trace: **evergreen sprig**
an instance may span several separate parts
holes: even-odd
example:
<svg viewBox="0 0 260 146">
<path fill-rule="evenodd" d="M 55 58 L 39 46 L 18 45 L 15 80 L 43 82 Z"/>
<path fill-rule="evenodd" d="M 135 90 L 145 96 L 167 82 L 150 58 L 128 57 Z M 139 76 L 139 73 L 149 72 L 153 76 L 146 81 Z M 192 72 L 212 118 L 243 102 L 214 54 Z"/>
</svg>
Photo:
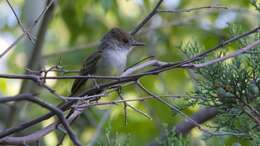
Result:
<svg viewBox="0 0 260 146">
<path fill-rule="evenodd" d="M 259 143 L 257 132 L 260 130 L 260 110 L 260 56 L 259 58 L 260 51 L 260 47 L 257 47 L 250 51 L 230 60 L 211 65 L 207 67 L 194 70 L 196 74 L 196 85 L 194 93 L 197 98 L 192 100 L 193 103 L 216 108 L 220 111 L 214 122 L 217 126 L 216 131 L 221 129 L 249 134 L 245 138 L 249 137 L 253 139 L 253 144 Z M 237 44 L 234 44 L 235 47 L 241 48 L 256 40 L 260 40 L 260 34 L 258 31 L 254 36 L 250 36 L 240 39 Z M 190 43 L 184 47 L 185 49 L 184 53 L 187 57 L 191 57 L 199 52 L 200 45 L 196 44 L 190 44 Z M 205 62 L 211 59 L 220 57 L 226 54 L 222 50 L 208 56 L 200 61 Z M 232 25 L 231 24 L 230 29 L 231 34 L 237 34 L 243 30 L 240 26 Z"/>
</svg>

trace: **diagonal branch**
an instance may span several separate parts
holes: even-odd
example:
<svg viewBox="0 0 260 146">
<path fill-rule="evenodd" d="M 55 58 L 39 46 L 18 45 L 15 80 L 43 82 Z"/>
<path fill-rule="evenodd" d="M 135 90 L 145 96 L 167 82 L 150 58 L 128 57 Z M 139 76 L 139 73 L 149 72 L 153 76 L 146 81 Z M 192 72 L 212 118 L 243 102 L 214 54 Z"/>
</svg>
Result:
<svg viewBox="0 0 260 146">
<path fill-rule="evenodd" d="M 149 20 L 156 14 L 158 9 L 163 1 L 164 0 L 159 0 L 158 2 L 152 11 L 138 24 L 130 33 L 131 35 L 135 35 Z"/>
<path fill-rule="evenodd" d="M 201 124 L 215 117 L 218 113 L 218 111 L 214 108 L 204 108 L 202 109 L 196 113 L 193 114 L 190 118 L 197 122 L 197 123 Z M 193 122 L 188 119 L 185 119 L 180 122 L 180 123 L 175 126 L 175 132 L 177 135 L 184 134 L 184 135 L 188 133 L 192 129 L 196 127 L 196 126 Z M 157 141 L 153 141 L 147 146 L 159 146 L 158 142 Z M 167 134 L 163 133 L 162 133 L 160 137 L 160 141 L 161 139 L 162 141 L 167 138 Z"/>
<path fill-rule="evenodd" d="M 51 0 L 45 8 L 41 13 L 35 20 L 31 26 L 28 30 L 29 33 L 35 25 L 36 27 L 36 25 L 42 17 L 42 16 L 46 15 L 45 14 L 49 9 L 55 1 L 56 0 Z M 15 41 L 0 54 L 0 58 L 7 54 L 14 46 L 26 36 L 26 34 L 24 31 Z"/>
<path fill-rule="evenodd" d="M 245 47 L 238 50 L 232 53 L 222 57 L 217 58 L 213 60 L 211 60 L 207 62 L 199 64 L 186 64 L 182 66 L 184 67 L 199 68 L 207 67 L 207 66 L 220 62 L 224 61 L 228 59 L 233 58 L 242 54 L 245 53 L 251 49 L 253 49 L 259 46 L 260 44 L 260 40 L 258 40 L 250 44 Z"/>
<path fill-rule="evenodd" d="M 136 83 L 137 86 L 149 95 L 153 97 L 153 98 L 167 106 L 172 110 L 178 113 L 189 120 L 194 126 L 198 127 L 201 131 L 211 134 L 213 134 L 212 132 L 202 127 L 201 126 L 199 123 L 187 115 L 175 106 L 169 103 L 164 100 L 159 96 L 153 93 L 147 89 L 138 81 Z"/>
<path fill-rule="evenodd" d="M 33 35 L 32 37 L 32 33 L 31 35 L 24 27 L 21 21 L 16 13 L 14 9 L 9 1 L 10 0 L 6 0 L 6 1 L 8 5 L 11 9 L 13 13 L 14 14 L 16 19 L 18 23 L 18 24 L 24 33 L 25 34 L 26 34 L 28 38 L 32 43 L 32 44 L 36 43 L 34 41 Z"/>
<path fill-rule="evenodd" d="M 79 141 L 71 129 L 63 114 L 63 112 L 59 109 L 51 105 L 50 104 L 43 101 L 36 97 L 32 94 L 28 93 L 24 93 L 19 95 L 10 97 L 4 97 L 0 98 L 0 103 L 4 103 L 14 101 L 19 101 L 26 100 L 37 104 L 55 113 L 63 125 L 68 134 L 73 142 L 76 146 L 81 146 L 80 142 Z M 0 140 L 3 142 L 5 141 L 5 138 L 4 138 Z"/>
</svg>

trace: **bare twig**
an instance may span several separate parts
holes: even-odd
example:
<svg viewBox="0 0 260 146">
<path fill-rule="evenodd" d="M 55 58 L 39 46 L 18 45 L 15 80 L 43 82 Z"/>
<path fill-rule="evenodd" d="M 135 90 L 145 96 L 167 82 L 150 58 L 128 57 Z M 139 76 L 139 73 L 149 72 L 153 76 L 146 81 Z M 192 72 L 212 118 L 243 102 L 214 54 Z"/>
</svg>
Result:
<svg viewBox="0 0 260 146">
<path fill-rule="evenodd" d="M 100 93 L 102 94 L 91 95 L 91 96 L 77 97 L 65 97 L 65 99 L 70 100 L 89 100 L 104 96 L 107 94 L 103 93 Z"/>
<path fill-rule="evenodd" d="M 170 10 L 159 10 L 158 8 L 157 12 L 159 12 L 160 14 L 160 12 L 175 13 L 180 13 L 189 12 L 196 11 L 204 9 L 228 9 L 228 7 L 220 6 L 201 6 L 203 7 L 198 7 L 194 8 L 184 9 Z"/>
<path fill-rule="evenodd" d="M 212 134 L 212 132 L 200 126 L 200 124 L 198 123 L 183 112 L 176 107 L 162 99 L 160 96 L 154 94 L 143 86 L 138 80 L 136 83 L 136 85 L 139 87 L 145 92 L 149 95 L 153 97 L 153 98 L 169 107 L 171 110 L 175 111 L 180 114 L 184 117 L 188 119 L 197 127 L 201 130 L 207 133 Z"/>
<path fill-rule="evenodd" d="M 156 14 L 158 9 L 163 1 L 164 0 L 159 0 L 158 2 L 151 12 L 137 25 L 130 33 L 131 35 L 135 35 L 149 20 Z"/>
<path fill-rule="evenodd" d="M 250 44 L 245 47 L 238 50 L 232 53 L 222 57 L 216 58 L 218 59 L 211 60 L 207 62 L 199 64 L 186 64 L 182 66 L 184 67 L 199 68 L 207 67 L 208 66 L 216 63 L 221 62 L 228 59 L 238 56 L 244 53 L 245 53 L 251 49 L 255 48 L 260 45 L 260 40 L 258 40 Z"/>
<path fill-rule="evenodd" d="M 260 26 L 257 27 L 249 31 L 236 36 L 232 37 L 229 39 L 208 50 L 201 53 L 195 56 L 190 59 L 189 59 L 175 63 L 169 63 L 161 66 L 157 68 L 151 70 L 144 73 L 142 73 L 142 75 L 153 74 L 157 74 L 163 71 L 166 71 L 170 69 L 183 67 L 183 65 L 192 63 L 193 62 L 197 61 L 203 58 L 208 56 L 210 53 L 222 48 L 227 45 L 233 42 L 250 35 L 259 31 L 260 30 Z M 140 73 L 139 75 L 141 75 Z"/>
<path fill-rule="evenodd" d="M 32 34 L 29 33 L 24 27 L 21 21 L 16 13 L 14 9 L 9 1 L 10 0 L 6 0 L 6 1 L 8 5 L 11 9 L 18 23 L 18 24 L 24 33 L 25 34 L 26 34 L 28 38 L 32 43 L 33 44 L 36 42 L 33 40 L 35 40 L 32 35 Z"/>
<path fill-rule="evenodd" d="M 18 126 L 7 129 L 6 129 L 0 133 L 0 139 L 16 132 L 23 130 L 40 122 L 44 120 L 48 119 L 56 114 L 53 112 L 51 112 L 47 114 L 38 118 L 31 120 L 32 121 L 22 123 L 19 125 Z M 72 102 L 66 102 L 66 103 L 59 106 L 57 107 L 60 109 L 64 111 L 65 110 L 69 108 L 74 102 L 70 101 Z M 14 141 L 17 139 L 13 139 Z"/>
<path fill-rule="evenodd" d="M 37 33 L 37 39 L 35 44 L 30 52 L 29 52 L 27 61 L 26 66 L 26 68 L 28 68 L 32 70 L 37 70 L 41 68 L 41 58 L 42 50 L 44 43 L 45 39 L 45 34 L 47 33 L 48 25 L 51 20 L 53 13 L 54 13 L 55 3 L 52 3 L 49 8 L 48 10 L 42 19 L 41 24 Z M 33 83 L 27 80 L 23 80 L 20 89 L 19 93 L 30 92 L 34 92 L 35 88 L 31 88 L 35 85 Z M 47 5 L 52 1 L 54 0 L 47 0 Z"/>
<path fill-rule="evenodd" d="M 36 25 L 44 14 L 45 14 L 52 5 L 53 4 L 55 0 L 51 0 L 49 3 L 42 12 L 35 20 L 31 26 L 28 30 L 29 33 L 35 25 L 36 27 Z M 22 32 L 24 33 L 22 34 L 8 47 L 3 51 L 4 52 L 0 54 L 0 58 L 2 57 L 10 51 L 22 38 L 26 36 L 26 33 Z"/>
<path fill-rule="evenodd" d="M 23 40 L 23 38 L 25 35 L 25 33 L 24 33 L 18 37 L 12 44 L 8 47 L 0 54 L 0 59 L 2 57 L 10 51 L 22 38 Z"/>
<path fill-rule="evenodd" d="M 144 68 L 150 66 L 156 66 L 158 67 L 168 64 L 168 63 L 160 61 L 153 59 L 154 60 L 150 60 L 141 64 L 137 64 L 137 65 L 127 69 L 121 76 L 121 77 L 125 77 L 128 73 L 128 76 L 130 72 L 132 73 L 136 71 Z"/>
<path fill-rule="evenodd" d="M 79 108 L 82 108 L 94 106 L 110 105 L 116 105 L 120 103 L 127 102 L 127 103 L 130 102 L 142 102 L 146 100 L 150 100 L 155 98 L 151 96 L 146 96 L 148 97 L 142 97 L 131 99 L 115 100 L 116 101 L 104 102 L 93 103 L 82 105 L 80 105 Z M 167 95 L 160 95 L 161 98 L 170 97 L 178 98 L 183 97 L 185 96 L 181 96 Z M 146 117 L 150 119 L 151 118 L 150 116 Z"/>
<path fill-rule="evenodd" d="M 66 79 L 101 79 L 114 80 L 118 80 L 122 79 L 120 77 L 112 76 L 96 76 L 92 75 L 80 76 L 81 75 L 75 76 L 46 76 L 46 77 L 33 74 L 24 74 L 20 75 L 12 74 L 0 74 L 0 78 L 15 79 L 31 80 L 35 82 L 42 82 L 42 80 L 58 80 L 63 79 L 61 80 Z"/>
<path fill-rule="evenodd" d="M 75 145 L 80 146 L 81 146 L 80 142 L 79 141 L 71 129 L 64 116 L 63 117 L 63 112 L 59 109 L 51 105 L 50 104 L 43 101 L 33 95 L 28 93 L 24 93 L 16 96 L 10 97 L 4 97 L 0 98 L 0 103 L 4 103 L 12 101 L 16 101 L 27 100 L 29 101 L 37 104 L 55 113 L 63 125 L 71 139 Z M 4 138 L 0 140 L 4 141 L 5 140 Z"/>
</svg>

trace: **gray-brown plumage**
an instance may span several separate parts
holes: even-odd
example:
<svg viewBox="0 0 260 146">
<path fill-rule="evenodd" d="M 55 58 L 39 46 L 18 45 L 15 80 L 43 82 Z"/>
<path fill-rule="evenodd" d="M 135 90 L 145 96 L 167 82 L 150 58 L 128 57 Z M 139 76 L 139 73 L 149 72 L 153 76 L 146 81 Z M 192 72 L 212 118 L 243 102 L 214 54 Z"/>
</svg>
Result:
<svg viewBox="0 0 260 146">
<path fill-rule="evenodd" d="M 97 51 L 90 56 L 85 60 L 84 61 L 83 65 L 80 71 L 80 75 L 89 75 L 110 76 L 117 76 L 121 74 L 124 70 L 126 66 L 127 60 L 127 56 L 134 46 L 142 46 L 143 44 L 136 41 L 133 38 L 129 33 L 124 31 L 119 28 L 114 28 L 109 31 L 109 32 L 105 34 L 101 41 L 100 45 L 98 46 Z M 89 89 L 95 87 L 96 84 L 103 84 L 107 82 L 108 82 L 108 80 L 102 79 L 95 79 L 97 80 L 89 79 L 91 80 L 83 79 L 76 79 L 73 84 L 72 88 L 71 89 L 71 96 L 79 96 Z"/>
</svg>

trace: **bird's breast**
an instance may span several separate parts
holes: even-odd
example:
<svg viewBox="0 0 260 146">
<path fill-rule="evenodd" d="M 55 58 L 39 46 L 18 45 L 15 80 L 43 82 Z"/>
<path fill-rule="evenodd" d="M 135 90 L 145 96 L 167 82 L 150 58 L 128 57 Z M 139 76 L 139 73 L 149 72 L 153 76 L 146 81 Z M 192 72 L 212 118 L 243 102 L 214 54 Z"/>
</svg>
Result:
<svg viewBox="0 0 260 146">
<path fill-rule="evenodd" d="M 119 49 L 115 50 L 109 49 L 111 50 L 104 50 L 104 51 L 100 60 L 98 63 L 98 68 L 97 73 L 98 75 L 109 76 L 117 76 L 121 74 L 124 70 L 126 66 L 127 61 L 127 57 L 128 53 L 127 49 Z"/>
</svg>

